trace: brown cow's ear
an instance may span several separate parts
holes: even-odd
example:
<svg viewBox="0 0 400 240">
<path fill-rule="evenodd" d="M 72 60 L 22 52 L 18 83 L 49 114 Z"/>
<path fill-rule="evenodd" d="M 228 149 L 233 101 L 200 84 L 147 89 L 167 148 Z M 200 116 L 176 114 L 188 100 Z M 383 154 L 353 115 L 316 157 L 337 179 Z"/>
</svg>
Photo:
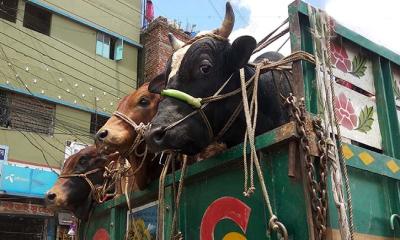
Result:
<svg viewBox="0 0 400 240">
<path fill-rule="evenodd" d="M 231 49 L 229 55 L 229 61 L 234 64 L 232 65 L 233 69 L 236 70 L 241 68 L 246 64 L 247 64 L 251 56 L 253 51 L 256 47 L 256 41 L 253 37 L 249 36 L 242 36 L 235 39 L 235 40 L 232 44 Z"/>
<path fill-rule="evenodd" d="M 166 82 L 166 77 L 165 73 L 163 73 L 159 75 L 152 80 L 151 80 L 149 85 L 148 88 L 149 92 L 157 94 L 160 94 L 163 89 L 165 88 Z"/>
</svg>

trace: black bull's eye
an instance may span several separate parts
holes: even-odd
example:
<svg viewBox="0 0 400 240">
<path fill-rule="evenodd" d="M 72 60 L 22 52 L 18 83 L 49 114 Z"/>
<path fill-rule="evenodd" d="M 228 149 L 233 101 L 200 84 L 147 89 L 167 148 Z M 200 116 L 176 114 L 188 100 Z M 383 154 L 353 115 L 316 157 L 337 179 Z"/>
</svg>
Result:
<svg viewBox="0 0 400 240">
<path fill-rule="evenodd" d="M 202 64 L 200 67 L 200 69 L 201 73 L 206 74 L 210 72 L 211 66 L 210 64 Z"/>
</svg>

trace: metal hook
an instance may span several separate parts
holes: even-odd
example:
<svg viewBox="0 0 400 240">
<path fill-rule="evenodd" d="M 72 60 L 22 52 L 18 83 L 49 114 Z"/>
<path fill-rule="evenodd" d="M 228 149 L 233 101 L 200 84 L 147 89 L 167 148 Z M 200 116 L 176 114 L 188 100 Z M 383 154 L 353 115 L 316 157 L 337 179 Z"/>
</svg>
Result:
<svg viewBox="0 0 400 240">
<path fill-rule="evenodd" d="M 390 218 L 390 225 L 392 230 L 394 230 L 394 221 L 396 217 L 399 222 L 400 225 L 400 216 L 397 214 L 392 214 Z"/>
<path fill-rule="evenodd" d="M 278 236 L 278 239 L 288 240 L 288 233 L 286 227 L 280 222 L 278 220 L 277 216 L 274 215 L 270 218 L 269 223 L 269 230 L 272 231 L 270 230 L 277 232 Z"/>
</svg>

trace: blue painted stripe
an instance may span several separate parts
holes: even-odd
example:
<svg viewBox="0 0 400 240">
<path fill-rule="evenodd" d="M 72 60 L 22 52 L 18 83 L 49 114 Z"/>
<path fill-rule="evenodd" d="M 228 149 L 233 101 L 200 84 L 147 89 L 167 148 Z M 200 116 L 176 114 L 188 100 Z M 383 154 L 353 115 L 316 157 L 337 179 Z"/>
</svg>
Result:
<svg viewBox="0 0 400 240">
<path fill-rule="evenodd" d="M 142 45 L 134 40 L 131 39 L 109 30 L 101 26 L 82 18 L 74 15 L 68 12 L 46 4 L 41 2 L 42 1 L 34 0 L 26 0 L 29 2 L 46 9 L 52 12 L 65 17 L 79 23 L 89 27 L 108 34 L 124 41 L 125 42 L 130 44 L 138 48 L 143 48 L 143 45 Z"/>
<path fill-rule="evenodd" d="M 71 103 L 63 100 L 61 100 L 44 95 L 35 93 L 31 93 L 24 89 L 16 88 L 12 86 L 6 84 L 0 83 L 0 89 L 3 89 L 11 91 L 17 93 L 22 94 L 33 97 L 43 100 L 51 102 L 57 104 L 69 107 L 75 109 L 80 110 L 91 113 L 95 113 L 106 117 L 112 116 L 108 113 L 101 111 L 95 111 L 95 110 L 85 106 Z"/>
</svg>

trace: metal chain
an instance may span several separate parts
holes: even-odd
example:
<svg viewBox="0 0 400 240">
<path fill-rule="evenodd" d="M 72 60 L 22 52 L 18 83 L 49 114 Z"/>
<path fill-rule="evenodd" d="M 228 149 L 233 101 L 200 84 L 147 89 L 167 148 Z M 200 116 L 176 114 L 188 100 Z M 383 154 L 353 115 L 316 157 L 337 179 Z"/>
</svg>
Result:
<svg viewBox="0 0 400 240">
<path fill-rule="evenodd" d="M 317 143 L 320 154 L 318 161 L 315 161 L 311 154 L 309 138 L 307 138 L 306 121 L 306 111 L 304 99 L 300 99 L 300 103 L 297 107 L 297 99 L 291 94 L 285 99 L 297 124 L 297 131 L 300 137 L 301 147 L 304 153 L 306 173 L 306 179 L 311 200 L 312 212 L 314 216 L 312 217 L 316 230 L 316 239 L 326 239 L 327 208 L 328 203 L 327 198 L 327 164 L 326 143 L 323 137 L 322 125 L 320 119 L 314 120 L 313 121 L 314 130 L 318 139 Z M 319 171 L 315 168 L 318 163 Z"/>
</svg>

